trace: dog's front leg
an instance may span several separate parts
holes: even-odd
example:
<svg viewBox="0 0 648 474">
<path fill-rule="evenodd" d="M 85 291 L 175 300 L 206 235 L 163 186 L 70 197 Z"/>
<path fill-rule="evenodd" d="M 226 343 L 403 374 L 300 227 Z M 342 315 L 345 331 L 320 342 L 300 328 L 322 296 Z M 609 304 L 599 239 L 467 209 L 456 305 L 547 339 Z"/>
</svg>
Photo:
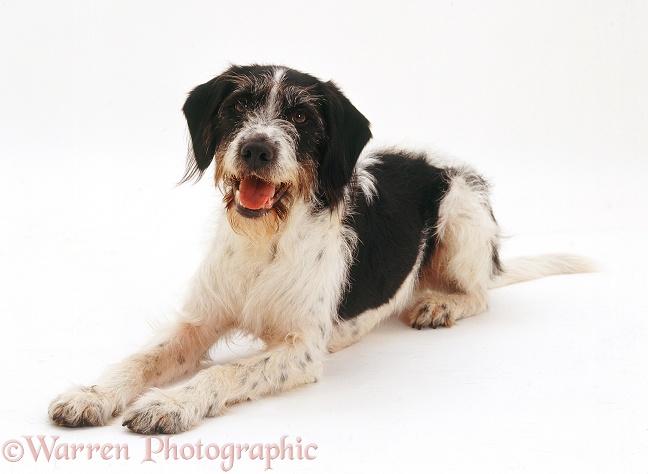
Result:
<svg viewBox="0 0 648 474">
<path fill-rule="evenodd" d="M 165 390 L 151 390 L 136 401 L 124 416 L 124 424 L 130 429 L 141 434 L 163 433 L 168 434 L 182 432 L 199 423 L 202 418 L 221 414 L 227 405 L 249 399 L 254 399 L 270 394 L 275 394 L 302 385 L 316 381 L 321 374 L 324 358 L 326 354 L 326 338 L 331 329 L 322 326 L 313 333 L 289 333 L 282 342 L 271 347 L 260 354 L 234 363 L 210 367 L 201 371 L 185 384 Z"/>
<path fill-rule="evenodd" d="M 219 331 L 205 324 L 184 321 L 179 323 L 166 335 L 161 337 L 147 349 L 129 357 L 109 369 L 100 379 L 97 384 L 90 387 L 78 387 L 64 393 L 51 402 L 49 409 L 49 416 L 56 424 L 67 427 L 98 426 L 107 424 L 111 419 L 122 411 L 149 387 L 169 382 L 183 375 L 193 373 L 206 352 L 218 337 Z"/>
</svg>

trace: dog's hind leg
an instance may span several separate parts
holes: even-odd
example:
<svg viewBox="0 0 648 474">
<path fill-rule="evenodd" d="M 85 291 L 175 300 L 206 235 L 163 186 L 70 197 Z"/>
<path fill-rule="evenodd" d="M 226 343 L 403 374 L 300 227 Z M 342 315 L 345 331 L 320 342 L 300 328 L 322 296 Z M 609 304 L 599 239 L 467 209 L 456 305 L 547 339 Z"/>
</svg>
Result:
<svg viewBox="0 0 648 474">
<path fill-rule="evenodd" d="M 487 309 L 488 303 L 487 291 L 493 278 L 501 271 L 498 252 L 499 242 L 499 229 L 492 213 L 488 197 L 488 185 L 483 179 L 467 168 L 448 170 L 449 188 L 441 203 L 436 231 L 436 247 L 430 261 L 421 272 L 418 287 L 409 309 L 404 314 L 404 318 L 413 328 L 451 326 L 456 320 L 481 313 Z"/>
</svg>

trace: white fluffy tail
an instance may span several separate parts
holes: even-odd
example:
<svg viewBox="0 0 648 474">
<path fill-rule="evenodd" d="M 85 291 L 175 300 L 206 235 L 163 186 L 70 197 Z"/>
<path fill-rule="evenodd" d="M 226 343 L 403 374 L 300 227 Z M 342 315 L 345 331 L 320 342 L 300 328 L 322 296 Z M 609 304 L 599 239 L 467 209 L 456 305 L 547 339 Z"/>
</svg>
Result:
<svg viewBox="0 0 648 474">
<path fill-rule="evenodd" d="M 490 288 L 497 288 L 516 283 L 554 275 L 592 272 L 596 271 L 596 267 L 593 262 L 584 257 L 568 254 L 550 254 L 530 257 L 520 257 L 502 262 L 503 272 L 492 280 Z"/>
</svg>

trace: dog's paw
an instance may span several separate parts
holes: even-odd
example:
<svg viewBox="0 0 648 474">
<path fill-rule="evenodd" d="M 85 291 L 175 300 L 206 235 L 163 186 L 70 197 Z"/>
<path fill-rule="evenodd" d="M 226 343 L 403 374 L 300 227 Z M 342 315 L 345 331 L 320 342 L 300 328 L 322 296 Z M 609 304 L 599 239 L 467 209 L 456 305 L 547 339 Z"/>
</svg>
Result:
<svg viewBox="0 0 648 474">
<path fill-rule="evenodd" d="M 456 318 L 453 312 L 454 307 L 451 301 L 446 300 L 442 297 L 432 296 L 428 296 L 418 301 L 410 310 L 408 316 L 408 321 L 412 328 L 419 329 L 426 327 L 436 328 L 441 327 L 451 327 Z"/>
<path fill-rule="evenodd" d="M 108 395 L 103 393 L 98 387 L 94 386 L 89 388 L 83 387 L 76 388 L 62 394 L 51 402 L 48 412 L 50 419 L 59 426 L 69 427 L 101 426 L 108 424 L 115 414 L 115 403 Z"/>
<path fill-rule="evenodd" d="M 134 405 L 125 413 L 122 425 L 135 432 L 148 435 L 157 433 L 164 434 L 174 434 L 186 431 L 199 422 L 202 417 L 198 415 L 197 410 L 192 411 L 188 403 L 172 390 L 151 390 L 136 401 Z"/>
</svg>

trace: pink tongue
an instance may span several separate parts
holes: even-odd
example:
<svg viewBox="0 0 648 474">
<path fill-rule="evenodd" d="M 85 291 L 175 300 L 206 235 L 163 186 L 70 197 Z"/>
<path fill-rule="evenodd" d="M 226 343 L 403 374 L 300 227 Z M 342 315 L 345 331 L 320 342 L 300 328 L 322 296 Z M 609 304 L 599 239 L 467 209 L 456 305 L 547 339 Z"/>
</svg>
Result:
<svg viewBox="0 0 648 474">
<path fill-rule="evenodd" d="M 242 205 L 246 208 L 253 210 L 258 210 L 264 207 L 271 207 L 272 203 L 272 198 L 275 193 L 275 188 L 273 185 L 253 176 L 242 179 L 239 188 L 239 197 Z"/>
</svg>

